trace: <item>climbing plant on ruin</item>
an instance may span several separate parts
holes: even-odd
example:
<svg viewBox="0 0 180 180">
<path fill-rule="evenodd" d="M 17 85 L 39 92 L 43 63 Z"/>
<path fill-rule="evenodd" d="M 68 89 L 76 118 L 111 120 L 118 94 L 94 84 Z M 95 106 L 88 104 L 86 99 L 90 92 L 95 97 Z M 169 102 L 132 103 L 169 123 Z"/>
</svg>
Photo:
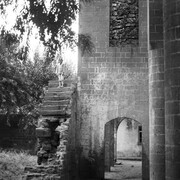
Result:
<svg viewBox="0 0 180 180">
<path fill-rule="evenodd" d="M 85 54 L 90 54 L 88 55 L 92 54 L 93 50 L 94 52 L 94 47 L 95 47 L 93 42 L 92 41 L 91 36 L 88 34 L 79 34 L 78 39 L 78 47 L 79 47 L 81 51 L 81 55 L 83 56 Z"/>
<path fill-rule="evenodd" d="M 115 46 L 119 46 L 129 44 L 137 44 L 138 40 L 138 0 L 111 0 L 110 12 L 110 33 L 109 40 L 110 46 L 114 47 Z"/>
</svg>

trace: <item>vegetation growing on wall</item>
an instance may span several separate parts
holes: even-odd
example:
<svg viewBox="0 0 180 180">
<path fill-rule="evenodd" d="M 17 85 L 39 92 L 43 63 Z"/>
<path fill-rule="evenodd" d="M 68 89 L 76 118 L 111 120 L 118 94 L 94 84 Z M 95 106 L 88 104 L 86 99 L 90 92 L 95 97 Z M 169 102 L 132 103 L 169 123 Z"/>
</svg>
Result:
<svg viewBox="0 0 180 180">
<path fill-rule="evenodd" d="M 94 49 L 94 45 L 89 34 L 79 34 L 78 41 L 78 47 L 79 47 L 81 51 L 81 55 L 83 56 L 84 54 L 88 54 L 88 55 L 92 54 L 92 53 Z"/>
</svg>

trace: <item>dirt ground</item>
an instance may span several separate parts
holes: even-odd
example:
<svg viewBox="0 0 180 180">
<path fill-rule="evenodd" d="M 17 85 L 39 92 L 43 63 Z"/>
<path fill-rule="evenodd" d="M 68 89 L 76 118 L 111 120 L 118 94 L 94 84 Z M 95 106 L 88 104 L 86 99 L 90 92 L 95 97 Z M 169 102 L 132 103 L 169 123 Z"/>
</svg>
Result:
<svg viewBox="0 0 180 180">
<path fill-rule="evenodd" d="M 115 166 L 113 167 L 111 167 L 111 172 L 106 172 L 105 175 L 105 179 L 108 180 L 142 180 L 142 163 L 141 161 L 125 160 L 118 160 Z"/>
</svg>

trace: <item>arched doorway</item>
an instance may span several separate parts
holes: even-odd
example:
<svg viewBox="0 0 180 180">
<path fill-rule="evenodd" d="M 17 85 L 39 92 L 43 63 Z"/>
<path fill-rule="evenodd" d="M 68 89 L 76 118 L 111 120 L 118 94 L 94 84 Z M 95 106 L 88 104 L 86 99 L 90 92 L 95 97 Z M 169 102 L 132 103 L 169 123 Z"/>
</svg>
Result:
<svg viewBox="0 0 180 180">
<path fill-rule="evenodd" d="M 138 121 L 125 117 L 121 117 L 123 118 L 117 118 L 110 121 L 105 124 L 105 141 L 104 139 L 105 145 L 104 143 L 105 151 L 104 153 L 105 157 L 105 179 L 109 180 L 111 179 L 115 180 L 122 179 L 131 179 L 133 178 L 137 180 L 140 180 L 142 175 L 142 161 L 141 163 L 142 155 L 142 125 Z"/>
</svg>

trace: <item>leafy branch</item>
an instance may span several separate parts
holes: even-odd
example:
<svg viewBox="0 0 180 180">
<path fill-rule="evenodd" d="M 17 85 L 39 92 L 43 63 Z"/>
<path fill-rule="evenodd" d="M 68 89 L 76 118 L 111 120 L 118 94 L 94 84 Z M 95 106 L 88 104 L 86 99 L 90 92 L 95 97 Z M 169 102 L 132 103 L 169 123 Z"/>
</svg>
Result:
<svg viewBox="0 0 180 180">
<path fill-rule="evenodd" d="M 79 47 L 81 51 L 81 55 L 83 56 L 85 54 L 90 54 L 88 55 L 92 54 L 93 50 L 94 52 L 94 48 L 95 48 L 93 43 L 89 34 L 79 34 L 78 39 L 78 47 Z"/>
</svg>

